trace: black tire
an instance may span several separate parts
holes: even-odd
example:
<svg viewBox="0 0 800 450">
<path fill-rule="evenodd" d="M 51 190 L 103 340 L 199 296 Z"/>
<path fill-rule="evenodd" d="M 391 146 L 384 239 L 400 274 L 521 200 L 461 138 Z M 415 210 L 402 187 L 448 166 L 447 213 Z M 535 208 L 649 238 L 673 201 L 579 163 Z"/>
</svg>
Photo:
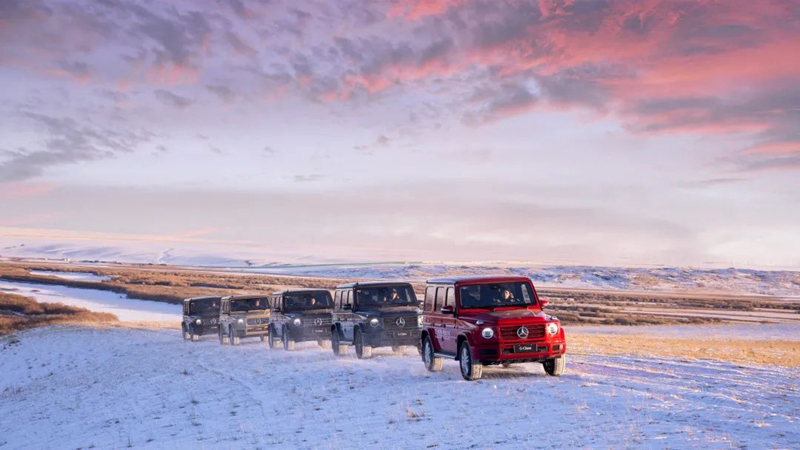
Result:
<svg viewBox="0 0 800 450">
<path fill-rule="evenodd" d="M 468 342 L 465 339 L 462 343 L 459 349 L 459 364 L 462 376 L 465 380 L 472 381 L 482 378 L 482 371 L 483 367 L 480 363 L 473 360 Z"/>
<path fill-rule="evenodd" d="M 341 342 L 338 330 L 334 329 L 332 331 L 331 344 L 331 348 L 335 356 L 345 356 L 349 349 L 347 345 L 340 344 Z"/>
<path fill-rule="evenodd" d="M 356 352 L 356 356 L 360 359 L 368 359 L 372 357 L 372 347 L 364 345 L 362 333 L 359 329 L 355 329 L 354 344 Z"/>
<path fill-rule="evenodd" d="M 566 359 L 566 355 L 563 355 L 560 357 L 549 359 L 542 363 L 545 371 L 548 375 L 553 376 L 561 376 L 565 371 Z"/>
<path fill-rule="evenodd" d="M 274 329 L 274 327 L 270 326 L 269 330 L 268 341 L 268 345 L 270 349 L 273 349 L 277 348 L 280 342 L 280 339 L 277 339 L 276 333 Z"/>
<path fill-rule="evenodd" d="M 219 340 L 221 345 L 224 345 L 230 343 L 229 338 L 224 332 L 222 327 L 220 327 L 218 332 L 219 336 Z"/>
<path fill-rule="evenodd" d="M 289 351 L 294 351 L 295 349 L 295 341 L 290 339 L 287 328 L 283 329 L 282 337 L 282 341 L 284 350 Z"/>
<path fill-rule="evenodd" d="M 442 371 L 443 363 L 443 358 L 435 356 L 434 349 L 431 341 L 429 337 L 425 336 L 423 339 L 420 353 L 421 353 L 422 360 L 425 365 L 426 369 L 431 372 L 438 372 Z"/>
<path fill-rule="evenodd" d="M 190 334 L 187 330 L 185 324 L 182 325 L 182 329 L 183 339 L 185 340 L 189 340 L 191 339 L 191 335 Z"/>
</svg>

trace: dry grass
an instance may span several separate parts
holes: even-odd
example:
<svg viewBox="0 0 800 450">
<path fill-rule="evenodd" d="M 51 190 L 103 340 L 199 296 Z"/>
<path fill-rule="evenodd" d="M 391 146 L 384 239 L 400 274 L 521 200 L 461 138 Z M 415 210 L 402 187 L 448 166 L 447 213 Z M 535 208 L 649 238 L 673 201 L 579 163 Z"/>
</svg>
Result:
<svg viewBox="0 0 800 450">
<path fill-rule="evenodd" d="M 30 298 L 14 294 L 0 293 L 0 335 L 8 334 L 27 329 L 45 326 L 65 324 L 92 324 L 116 322 L 117 318 L 114 314 L 92 312 L 86 309 L 66 305 L 59 303 L 40 303 Z"/>
<path fill-rule="evenodd" d="M 705 339 L 701 340 L 657 337 L 642 335 L 625 335 L 583 334 L 578 331 L 571 331 L 568 337 L 569 353 L 616 355 L 636 355 L 677 359 L 688 358 L 717 360 L 750 365 L 767 364 L 788 367 L 800 367 L 800 341 L 769 341 L 726 339 Z"/>
</svg>

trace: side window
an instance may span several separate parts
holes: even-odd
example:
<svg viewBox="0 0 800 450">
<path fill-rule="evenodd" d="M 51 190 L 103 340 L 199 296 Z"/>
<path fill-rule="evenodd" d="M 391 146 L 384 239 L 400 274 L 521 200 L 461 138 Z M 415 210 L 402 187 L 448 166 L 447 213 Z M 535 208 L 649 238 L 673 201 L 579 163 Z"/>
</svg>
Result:
<svg viewBox="0 0 800 450">
<path fill-rule="evenodd" d="M 444 306 L 445 294 L 445 288 L 441 287 L 437 287 L 439 288 L 436 288 L 436 292 L 435 311 L 438 311 L 437 312 L 441 310 L 442 306 Z"/>
<path fill-rule="evenodd" d="M 429 285 L 426 289 L 424 303 L 424 311 L 432 312 L 434 310 L 435 288 Z"/>
<path fill-rule="evenodd" d="M 352 307 L 352 290 L 348 290 L 346 294 L 346 298 L 344 302 L 344 304 L 351 305 Z"/>
<path fill-rule="evenodd" d="M 341 292 L 342 291 L 336 290 L 334 296 L 334 308 L 337 309 L 341 309 Z"/>
<path fill-rule="evenodd" d="M 447 306 L 455 307 L 455 289 L 451 287 L 449 287 L 448 286 L 446 295 L 445 304 Z"/>
</svg>

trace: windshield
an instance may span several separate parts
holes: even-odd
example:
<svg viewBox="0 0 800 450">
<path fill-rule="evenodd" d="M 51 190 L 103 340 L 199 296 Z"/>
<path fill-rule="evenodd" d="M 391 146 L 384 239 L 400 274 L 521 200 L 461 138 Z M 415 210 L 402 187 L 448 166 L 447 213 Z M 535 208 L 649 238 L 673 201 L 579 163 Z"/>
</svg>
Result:
<svg viewBox="0 0 800 450">
<path fill-rule="evenodd" d="M 217 298 L 194 300 L 190 302 L 190 314 L 197 314 L 201 315 L 215 313 L 219 313 L 220 309 L 220 299 Z"/>
<path fill-rule="evenodd" d="M 266 298 L 254 298 L 250 299 L 231 300 L 231 306 L 230 304 L 231 311 L 233 311 L 265 310 L 269 308 L 269 304 Z"/>
<path fill-rule="evenodd" d="M 464 286 L 460 287 L 460 295 L 461 307 L 466 309 L 473 308 L 487 308 L 506 307 L 535 305 L 536 301 L 529 284 L 525 282 L 513 282 L 509 283 L 495 283 Z"/>
<path fill-rule="evenodd" d="M 284 311 L 299 311 L 317 309 L 331 309 L 333 306 L 331 295 L 327 292 L 311 292 L 307 293 L 293 293 L 284 295 Z"/>
<path fill-rule="evenodd" d="M 364 288 L 360 288 L 356 290 L 356 302 L 358 306 L 379 306 L 417 305 L 418 305 L 416 297 L 410 286 L 403 285 L 397 286 L 387 286 Z"/>
</svg>

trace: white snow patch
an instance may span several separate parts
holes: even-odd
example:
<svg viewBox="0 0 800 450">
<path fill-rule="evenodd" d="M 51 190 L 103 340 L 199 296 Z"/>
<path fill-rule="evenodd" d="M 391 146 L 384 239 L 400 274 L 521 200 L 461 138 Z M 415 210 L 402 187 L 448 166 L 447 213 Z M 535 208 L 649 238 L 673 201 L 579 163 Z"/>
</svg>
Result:
<svg viewBox="0 0 800 450">
<path fill-rule="evenodd" d="M 183 341 L 178 331 L 53 327 L 19 332 L 17 344 L 7 339 L 0 356 L 0 447 L 12 449 L 33 448 L 298 448 L 321 449 L 377 448 L 396 449 L 421 448 L 452 449 L 477 448 L 625 448 L 663 449 L 800 448 L 798 371 L 771 367 L 745 367 L 724 363 L 641 358 L 571 355 L 565 377 L 548 378 L 537 364 L 487 369 L 481 382 L 464 382 L 454 362 L 446 362 L 443 373 L 428 374 L 416 353 L 398 357 L 381 350 L 374 359 L 335 358 L 331 352 L 306 343 L 299 352 L 270 351 L 262 342 L 250 340 L 238 347 L 221 346 L 214 338 L 195 343 Z"/>
<path fill-rule="evenodd" d="M 68 280 L 76 281 L 99 282 L 105 281 L 112 278 L 109 276 L 102 276 L 87 272 L 66 272 L 56 271 L 36 270 L 32 270 L 29 272 L 33 275 L 53 276 Z"/>
</svg>

